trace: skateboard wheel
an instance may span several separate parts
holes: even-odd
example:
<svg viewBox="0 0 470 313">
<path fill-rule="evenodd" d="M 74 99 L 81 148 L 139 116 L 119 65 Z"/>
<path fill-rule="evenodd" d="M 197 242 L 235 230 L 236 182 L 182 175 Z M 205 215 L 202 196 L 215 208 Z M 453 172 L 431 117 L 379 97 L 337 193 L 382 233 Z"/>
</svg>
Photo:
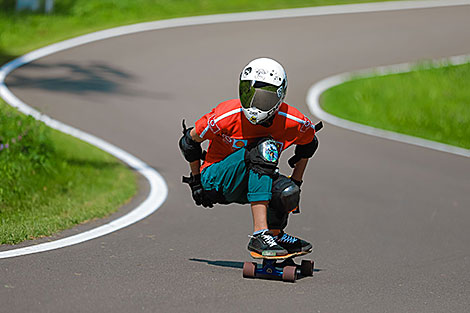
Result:
<svg viewBox="0 0 470 313">
<path fill-rule="evenodd" d="M 303 276 L 313 276 L 314 264 L 314 262 L 309 260 L 302 260 L 300 269 Z"/>
<path fill-rule="evenodd" d="M 253 278 L 255 277 L 256 267 L 256 263 L 252 262 L 244 262 L 243 269 L 243 277 L 246 278 Z"/>
<path fill-rule="evenodd" d="M 297 268 L 294 266 L 287 266 L 283 268 L 282 280 L 286 282 L 295 282 L 297 274 Z"/>
</svg>

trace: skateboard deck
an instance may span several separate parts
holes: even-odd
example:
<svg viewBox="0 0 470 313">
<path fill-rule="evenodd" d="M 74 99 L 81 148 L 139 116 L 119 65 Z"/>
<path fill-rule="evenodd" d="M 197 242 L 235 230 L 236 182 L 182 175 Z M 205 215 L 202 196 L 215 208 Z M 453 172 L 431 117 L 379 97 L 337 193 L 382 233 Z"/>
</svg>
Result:
<svg viewBox="0 0 470 313">
<path fill-rule="evenodd" d="M 264 256 L 255 252 L 250 252 L 250 255 L 254 258 L 263 260 L 261 266 L 255 262 L 245 262 L 243 268 L 243 277 L 248 278 L 280 278 L 284 281 L 289 282 L 294 282 L 300 276 L 313 276 L 314 268 L 314 261 L 308 260 L 302 260 L 300 265 L 296 264 L 293 259 L 296 257 L 308 254 L 313 251 L 310 251 L 294 253 L 281 256 Z"/>
<path fill-rule="evenodd" d="M 260 254 L 256 252 L 250 251 L 250 254 L 253 258 L 258 259 L 278 260 L 284 260 L 294 258 L 300 256 L 305 255 L 312 252 L 312 250 L 307 251 L 294 253 L 289 254 L 280 256 L 265 256 Z"/>
</svg>

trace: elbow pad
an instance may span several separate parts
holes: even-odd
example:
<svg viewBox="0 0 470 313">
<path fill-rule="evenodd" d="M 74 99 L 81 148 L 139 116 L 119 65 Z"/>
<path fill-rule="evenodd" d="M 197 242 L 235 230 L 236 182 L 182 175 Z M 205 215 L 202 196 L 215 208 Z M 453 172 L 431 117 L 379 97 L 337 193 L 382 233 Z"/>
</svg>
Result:
<svg viewBox="0 0 470 313">
<path fill-rule="evenodd" d="M 186 161 L 190 162 L 190 163 L 201 159 L 202 157 L 202 152 L 201 143 L 194 141 L 191 137 L 190 133 L 193 128 L 193 127 L 187 129 L 184 127 L 183 131 L 183 135 L 180 140 L 179 142 L 179 146 L 182 153 Z"/>
<path fill-rule="evenodd" d="M 314 136 L 313 140 L 309 143 L 305 145 L 297 145 L 295 149 L 295 155 L 297 155 L 302 158 L 310 158 L 313 156 L 317 149 L 319 144 L 316 136 Z"/>
<path fill-rule="evenodd" d="M 292 157 L 288 160 L 288 164 L 293 168 L 295 167 L 295 164 L 303 158 L 311 158 L 315 153 L 317 149 L 319 144 L 318 140 L 316 136 L 315 135 L 313 139 L 310 143 L 303 145 L 297 145 L 295 148 L 294 156 Z"/>
</svg>

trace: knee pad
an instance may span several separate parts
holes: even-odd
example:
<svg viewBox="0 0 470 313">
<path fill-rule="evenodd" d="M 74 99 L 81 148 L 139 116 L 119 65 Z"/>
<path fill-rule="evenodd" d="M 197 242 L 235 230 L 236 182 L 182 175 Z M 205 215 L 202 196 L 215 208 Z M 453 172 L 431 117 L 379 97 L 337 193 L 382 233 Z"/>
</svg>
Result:
<svg viewBox="0 0 470 313">
<path fill-rule="evenodd" d="M 272 194 L 272 198 L 269 205 L 274 211 L 284 214 L 288 214 L 298 208 L 300 200 L 300 188 L 289 178 L 283 175 L 279 175 L 279 177 L 273 181 Z"/>
<path fill-rule="evenodd" d="M 277 174 L 277 167 L 279 160 L 279 150 L 274 140 L 270 138 L 263 138 L 256 142 L 247 146 L 245 153 L 245 161 L 248 169 L 251 170 L 260 175 L 268 175 L 274 178 Z"/>
</svg>

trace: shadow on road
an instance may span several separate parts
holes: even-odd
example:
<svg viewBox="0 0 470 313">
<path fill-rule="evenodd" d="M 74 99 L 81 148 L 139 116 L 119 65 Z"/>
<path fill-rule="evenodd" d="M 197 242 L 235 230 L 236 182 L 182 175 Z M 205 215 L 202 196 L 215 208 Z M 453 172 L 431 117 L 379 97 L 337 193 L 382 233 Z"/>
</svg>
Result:
<svg viewBox="0 0 470 313">
<path fill-rule="evenodd" d="M 206 263 L 210 265 L 222 267 L 238 268 L 241 269 L 243 268 L 243 262 L 230 261 L 212 261 L 208 260 L 191 258 L 191 259 L 188 260 L 195 262 Z"/>
<path fill-rule="evenodd" d="M 12 72 L 7 78 L 6 83 L 8 87 L 20 89 L 37 89 L 52 92 L 61 92 L 78 95 L 84 95 L 94 93 L 111 94 L 115 94 L 144 97 L 159 100 L 166 100 L 172 97 L 168 92 L 163 92 L 144 90 L 140 90 L 138 79 L 131 74 L 108 64 L 101 62 L 90 62 L 85 64 L 62 62 L 53 64 L 36 61 L 19 70 Z M 8 58 L 8 56 L 2 56 L 0 50 L 0 58 Z"/>
<path fill-rule="evenodd" d="M 12 87 L 30 89 L 34 88 L 52 91 L 62 91 L 70 93 L 109 92 L 115 92 L 119 89 L 121 80 L 127 80 L 133 78 L 128 74 L 101 63 L 95 63 L 87 65 L 80 65 L 69 63 L 46 64 L 38 63 L 32 63 L 27 65 L 27 73 L 23 72 L 14 72 L 9 76 L 8 85 Z"/>
</svg>

